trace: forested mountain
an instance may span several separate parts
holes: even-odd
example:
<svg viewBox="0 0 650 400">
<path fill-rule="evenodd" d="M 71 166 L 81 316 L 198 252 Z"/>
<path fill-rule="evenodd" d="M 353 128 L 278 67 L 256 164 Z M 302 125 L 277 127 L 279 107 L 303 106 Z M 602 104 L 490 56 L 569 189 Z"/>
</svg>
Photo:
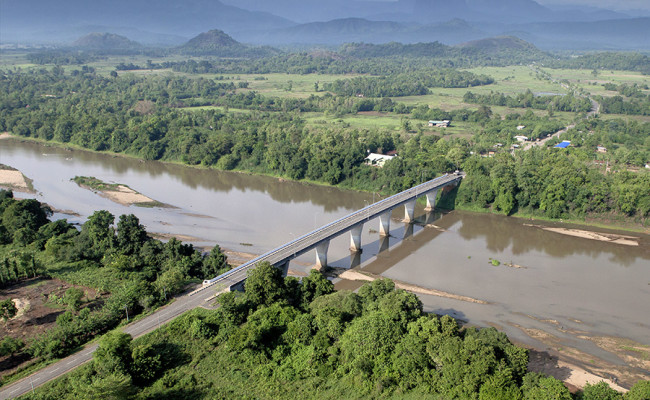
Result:
<svg viewBox="0 0 650 400">
<path fill-rule="evenodd" d="M 72 45 L 75 47 L 84 49 L 101 50 L 130 49 L 137 49 L 143 47 L 138 43 L 130 40 L 126 37 L 120 35 L 109 33 L 99 33 L 95 32 L 84 36 L 75 41 Z"/>
<path fill-rule="evenodd" d="M 0 36 L 3 41 L 29 41 L 52 42 L 70 41 L 83 34 L 97 31 L 97 26 L 103 26 L 105 31 L 116 31 L 125 27 L 142 31 L 183 36 L 189 38 L 203 31 L 218 28 L 231 33 L 249 29 L 272 29 L 294 25 L 291 21 L 267 13 L 247 11 L 234 6 L 226 5 L 217 0 L 190 0 L 182 2 L 168 1 L 158 1 L 154 3 L 144 0 L 117 0 L 109 2 L 99 2 L 80 0 L 67 0 L 56 2 L 41 0 L 27 0 L 23 1 L 4 0 L 0 1 Z M 140 36 L 131 39 L 141 40 Z"/>
<path fill-rule="evenodd" d="M 227 34 L 220 30 L 210 30 L 210 31 L 202 33 L 192 39 L 178 49 L 182 54 L 197 55 L 209 55 L 225 57 L 247 57 L 270 56 L 280 53 L 278 50 L 267 47 L 249 47 L 240 43 Z"/>
<path fill-rule="evenodd" d="M 460 18 L 473 21 L 500 21 L 504 22 L 523 21 L 591 21 L 618 18 L 629 18 L 629 15 L 606 10 L 573 6 L 551 9 L 531 0 L 400 0 L 396 1 L 360 0 L 355 1 L 335 0 L 324 2 L 316 0 L 221 0 L 225 3 L 250 10 L 269 12 L 302 23 L 355 17 L 376 21 L 418 22 L 447 21 L 454 18 Z"/>
<path fill-rule="evenodd" d="M 547 49 L 649 49 L 650 20 L 610 11 L 590 8 L 572 8 L 550 9 L 532 0 L 466 0 L 449 2 L 444 0 L 354 1 L 333 0 L 328 2 L 287 0 L 262 1 L 258 0 L 192 0 L 181 3 L 165 0 L 156 2 L 154 7 L 145 0 L 118 0 L 108 3 L 67 0 L 52 2 L 41 0 L 0 0 L 0 37 L 3 43 L 68 43 L 85 34 L 100 31 L 118 33 L 144 44 L 177 45 L 199 33 L 214 29 L 222 30 L 241 42 L 272 45 L 287 44 L 325 44 L 336 45 L 349 42 L 387 43 L 393 41 L 411 43 L 439 41 L 448 44 L 456 44 L 492 36 L 515 35 Z"/>
</svg>

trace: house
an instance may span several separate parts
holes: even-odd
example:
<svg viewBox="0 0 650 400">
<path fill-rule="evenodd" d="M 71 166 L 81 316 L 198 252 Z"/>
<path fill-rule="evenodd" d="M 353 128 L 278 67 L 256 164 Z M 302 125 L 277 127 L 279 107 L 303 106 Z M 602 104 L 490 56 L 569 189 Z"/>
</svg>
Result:
<svg viewBox="0 0 650 400">
<path fill-rule="evenodd" d="M 450 121 L 448 120 L 431 120 L 428 122 L 428 126 L 431 127 L 441 127 L 445 128 L 450 126 Z"/>
<path fill-rule="evenodd" d="M 596 149 L 598 151 L 596 152 L 603 153 L 607 153 L 607 148 L 603 146 L 599 145 L 598 145 Z"/>
<path fill-rule="evenodd" d="M 571 142 L 566 140 L 554 146 L 554 148 L 566 148 L 570 146 Z"/>
<path fill-rule="evenodd" d="M 519 131 L 520 131 L 524 129 L 525 127 L 524 125 L 520 125 L 515 128 Z"/>
<path fill-rule="evenodd" d="M 503 144 L 501 143 L 497 143 L 492 146 L 495 148 L 499 148 L 503 146 Z"/>
<path fill-rule="evenodd" d="M 518 136 L 514 136 L 515 139 L 520 142 L 524 142 L 529 140 L 529 138 L 525 136 L 519 135 Z"/>
<path fill-rule="evenodd" d="M 371 153 L 365 158 L 364 163 L 367 165 L 379 167 L 383 167 L 386 162 L 391 160 L 397 156 L 386 155 L 374 153 Z"/>
</svg>

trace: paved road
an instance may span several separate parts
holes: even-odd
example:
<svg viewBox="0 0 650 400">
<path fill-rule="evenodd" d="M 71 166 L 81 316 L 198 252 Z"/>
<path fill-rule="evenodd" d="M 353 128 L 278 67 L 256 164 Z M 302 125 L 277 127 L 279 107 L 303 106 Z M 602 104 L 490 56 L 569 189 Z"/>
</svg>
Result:
<svg viewBox="0 0 650 400">
<path fill-rule="evenodd" d="M 26 393 L 35 388 L 53 379 L 57 378 L 91 360 L 93 352 L 97 349 L 97 344 L 92 344 L 87 346 L 82 350 L 47 367 L 21 380 L 7 386 L 0 388 L 0 400 L 11 399 Z M 135 338 L 143 335 L 169 322 L 181 314 L 204 304 L 217 293 L 216 291 L 219 286 L 215 286 L 208 290 L 204 290 L 191 296 L 185 295 L 179 297 L 172 303 L 160 309 L 154 313 L 140 320 L 125 326 L 122 331 L 131 335 Z"/>
<path fill-rule="evenodd" d="M 531 149 L 532 147 L 536 147 L 543 146 L 549 140 L 555 137 L 558 137 L 562 134 L 575 127 L 575 123 L 568 126 L 550 136 L 545 138 L 538 141 L 527 143 L 523 148 L 524 151 Z M 600 113 L 600 104 L 591 97 L 587 96 L 593 106 L 589 113 L 587 113 L 586 118 L 593 117 Z M 560 84 L 564 89 L 571 90 L 570 86 L 564 83 L 559 82 L 555 79 L 551 77 L 552 82 Z M 532 70 L 538 72 L 536 67 L 529 66 Z"/>
<path fill-rule="evenodd" d="M 314 247 L 322 241 L 348 231 L 355 225 L 368 221 L 432 190 L 462 179 L 461 175 L 451 174 L 442 176 L 380 201 L 320 228 L 263 255 L 210 281 L 209 285 L 201 287 L 188 294 L 176 298 L 174 302 L 162 308 L 150 315 L 138 321 L 125 326 L 122 331 L 136 338 L 149 332 L 172 320 L 181 314 L 204 304 L 225 288 L 241 282 L 246 278 L 249 269 L 253 268 L 259 262 L 267 261 L 273 264 L 293 258 Z M 39 371 L 28 377 L 0 389 L 0 400 L 9 399 L 22 395 L 36 387 L 61 376 L 71 370 L 91 360 L 97 344 L 87 345 L 83 350 L 68 357 Z"/>
<path fill-rule="evenodd" d="M 368 206 L 292 241 L 246 263 L 211 280 L 205 281 L 205 288 L 215 284 L 230 287 L 243 281 L 247 276 L 248 271 L 260 262 L 268 262 L 273 265 L 279 265 L 304 253 L 314 248 L 320 243 L 338 236 L 343 233 L 348 232 L 353 227 L 373 219 L 403 204 L 427 193 L 434 189 L 443 187 L 461 179 L 462 175 L 448 174 L 434 179 Z"/>
</svg>

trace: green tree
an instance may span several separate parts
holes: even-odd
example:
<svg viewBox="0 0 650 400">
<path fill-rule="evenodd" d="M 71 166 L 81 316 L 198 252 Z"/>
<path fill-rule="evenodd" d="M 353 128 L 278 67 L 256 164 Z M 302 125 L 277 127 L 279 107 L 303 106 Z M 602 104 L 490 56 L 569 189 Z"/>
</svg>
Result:
<svg viewBox="0 0 650 400">
<path fill-rule="evenodd" d="M 650 380 L 640 380 L 632 386 L 632 388 L 625 394 L 624 399 L 627 400 L 646 400 L 650 399 Z"/>
<path fill-rule="evenodd" d="M 64 293 L 63 300 L 70 310 L 74 311 L 78 311 L 82 303 L 82 299 L 85 293 L 80 289 L 76 288 L 70 288 Z"/>
<path fill-rule="evenodd" d="M 3 320 L 7 320 L 14 317 L 18 311 L 16 306 L 13 300 L 9 299 L 5 299 L 7 300 L 0 301 L 0 316 Z"/>
<path fill-rule="evenodd" d="M 334 286 L 321 272 L 312 269 L 309 275 L 302 279 L 300 288 L 302 296 L 302 306 L 305 310 L 315 298 L 334 292 Z"/>
<path fill-rule="evenodd" d="M 143 344 L 134 347 L 131 354 L 132 362 L 130 369 L 131 375 L 136 383 L 141 384 L 146 384 L 152 381 L 160 371 L 162 367 L 162 361 L 160 352 L 151 344 Z"/>
<path fill-rule="evenodd" d="M 622 400 L 623 396 L 618 392 L 610 387 L 606 382 L 602 381 L 594 385 L 587 383 L 583 389 L 582 400 Z"/>
<path fill-rule="evenodd" d="M 267 262 L 263 262 L 258 264 L 255 268 L 249 271 L 248 276 L 245 282 L 245 293 L 248 300 L 254 308 L 263 305 L 270 305 L 284 298 L 286 293 L 284 279 L 280 270 Z"/>
<path fill-rule="evenodd" d="M 525 400 L 572 400 L 572 397 L 569 391 L 563 383 L 555 378 L 536 373 L 528 373 L 524 378 L 522 386 L 522 390 Z"/>
<path fill-rule="evenodd" d="M 117 245 L 121 253 L 128 255 L 137 253 L 148 238 L 145 228 L 139 223 L 139 219 L 133 214 L 121 215 L 117 225 Z"/>
<path fill-rule="evenodd" d="M 102 376 L 107 377 L 112 374 L 122 374 L 126 375 L 132 362 L 132 355 L 131 346 L 132 336 L 118 331 L 114 331 L 106 334 L 100 339 L 98 347 L 93 356 L 95 368 Z"/>
</svg>

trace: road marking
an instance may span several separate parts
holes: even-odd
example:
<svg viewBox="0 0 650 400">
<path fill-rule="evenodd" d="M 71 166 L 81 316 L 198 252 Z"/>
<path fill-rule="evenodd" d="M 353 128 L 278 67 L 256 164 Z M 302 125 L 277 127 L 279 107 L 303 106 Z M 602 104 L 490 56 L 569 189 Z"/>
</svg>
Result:
<svg viewBox="0 0 650 400">
<path fill-rule="evenodd" d="M 69 365 L 75 362 L 75 360 L 70 360 L 72 361 L 69 361 L 65 364 L 68 365 Z"/>
<path fill-rule="evenodd" d="M 59 367 L 58 367 L 54 369 L 50 372 L 53 373 L 59 370 L 61 368 Z"/>
<path fill-rule="evenodd" d="M 12 394 L 21 389 L 19 388 L 17 388 L 12 391 L 8 393 L 11 394 Z"/>
</svg>

